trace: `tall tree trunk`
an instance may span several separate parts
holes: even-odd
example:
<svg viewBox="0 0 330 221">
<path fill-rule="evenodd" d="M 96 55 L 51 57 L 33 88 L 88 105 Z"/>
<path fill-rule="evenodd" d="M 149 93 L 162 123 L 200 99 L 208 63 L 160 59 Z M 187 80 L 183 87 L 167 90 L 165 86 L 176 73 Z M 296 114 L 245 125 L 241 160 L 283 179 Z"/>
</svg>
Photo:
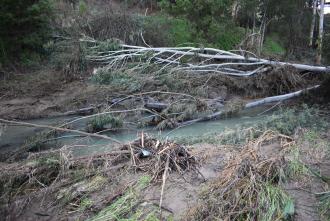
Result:
<svg viewBox="0 0 330 221">
<path fill-rule="evenodd" d="M 310 35 L 310 39 L 309 46 L 312 47 L 313 45 L 314 32 L 315 28 L 316 17 L 317 7 L 317 2 L 318 2 L 317 0 L 313 0 L 313 14 L 311 26 Z"/>
<path fill-rule="evenodd" d="M 318 44 L 317 53 L 316 62 L 317 64 L 321 64 L 322 56 L 322 49 L 323 39 L 324 17 L 324 10 L 325 0 L 321 0 L 320 9 L 320 14 L 319 31 Z"/>
<path fill-rule="evenodd" d="M 235 0 L 232 6 L 232 10 L 231 13 L 233 21 L 236 21 L 239 7 L 239 0 Z"/>
</svg>

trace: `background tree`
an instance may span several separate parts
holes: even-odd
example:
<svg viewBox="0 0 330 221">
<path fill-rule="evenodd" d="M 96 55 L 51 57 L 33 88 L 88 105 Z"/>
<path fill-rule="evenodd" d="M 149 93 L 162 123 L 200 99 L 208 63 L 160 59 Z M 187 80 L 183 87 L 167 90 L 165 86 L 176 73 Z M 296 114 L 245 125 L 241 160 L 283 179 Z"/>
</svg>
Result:
<svg viewBox="0 0 330 221">
<path fill-rule="evenodd" d="M 316 62 L 317 64 L 321 64 L 322 58 L 322 47 L 323 43 L 324 25 L 324 14 L 325 0 L 321 0 L 320 5 L 320 12 L 319 29 L 319 33 L 317 43 L 317 51 Z"/>
<path fill-rule="evenodd" d="M 228 50 L 233 48 L 237 44 L 239 43 L 243 35 L 243 31 L 235 25 L 231 17 L 233 2 L 232 0 L 179 0 L 174 1 L 163 0 L 160 7 L 173 16 L 184 18 L 191 23 L 193 28 L 192 32 L 196 42 L 205 43 L 203 44 L 212 43 L 213 46 Z"/>
<path fill-rule="evenodd" d="M 0 61 L 5 62 L 17 57 L 24 58 L 38 57 L 38 54 L 43 53 L 43 45 L 48 39 L 50 32 L 48 24 L 51 17 L 51 5 L 49 0 L 0 0 Z"/>
</svg>

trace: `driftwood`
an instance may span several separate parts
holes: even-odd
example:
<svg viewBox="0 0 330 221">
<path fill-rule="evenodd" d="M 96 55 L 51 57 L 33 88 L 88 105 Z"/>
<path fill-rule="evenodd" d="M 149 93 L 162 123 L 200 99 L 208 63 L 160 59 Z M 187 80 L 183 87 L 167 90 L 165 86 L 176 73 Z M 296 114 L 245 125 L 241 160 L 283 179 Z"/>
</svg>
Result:
<svg viewBox="0 0 330 221">
<path fill-rule="evenodd" d="M 272 66 L 291 66 L 301 71 L 308 71 L 315 72 L 330 73 L 330 67 L 308 65 L 285 62 L 274 61 L 260 58 L 248 51 L 237 51 L 241 54 L 234 53 L 235 51 L 226 51 L 213 48 L 178 47 L 160 47 L 154 48 L 119 44 L 119 50 L 111 51 L 102 51 L 102 46 L 99 42 L 92 39 L 84 39 L 80 41 L 88 42 L 93 44 L 93 49 L 97 48 L 99 52 L 92 52 L 87 56 L 87 60 L 98 63 L 108 69 L 122 68 L 129 61 L 136 61 L 138 64 L 133 68 L 143 68 L 147 64 L 157 64 L 161 67 L 159 71 L 169 68 L 170 72 L 185 71 L 196 73 L 216 73 L 235 76 L 244 77 L 250 76 L 255 74 L 269 71 Z"/>
<path fill-rule="evenodd" d="M 150 109 L 155 111 L 160 112 L 168 107 L 169 105 L 164 103 L 150 102 L 146 103 L 144 105 L 145 108 Z"/>
<path fill-rule="evenodd" d="M 79 115 L 88 115 L 93 114 L 96 110 L 102 106 L 103 105 L 96 105 L 98 106 L 94 106 L 83 108 L 76 110 L 66 112 L 61 114 L 61 116 Z"/>
<path fill-rule="evenodd" d="M 150 110 L 151 110 L 155 111 L 160 112 L 164 110 L 170 106 L 170 105 L 165 103 L 159 102 L 154 102 L 156 101 L 150 102 L 147 101 L 144 105 L 144 107 Z M 221 98 L 210 99 L 206 101 L 207 105 L 207 106 L 212 107 L 218 107 L 216 108 L 223 107 L 224 105 L 224 99 L 220 97 Z"/>
<path fill-rule="evenodd" d="M 275 102 L 281 102 L 292 98 L 297 97 L 310 90 L 315 89 L 319 87 L 319 85 L 315 85 L 317 86 L 312 87 L 302 90 L 297 91 L 292 93 L 276 96 L 269 97 L 265 98 L 245 104 L 242 109 L 246 109 L 264 105 L 267 104 Z M 222 117 L 226 114 L 226 110 L 222 110 L 209 115 L 188 121 L 183 122 L 178 126 L 184 126 L 199 122 L 214 120 Z"/>
</svg>

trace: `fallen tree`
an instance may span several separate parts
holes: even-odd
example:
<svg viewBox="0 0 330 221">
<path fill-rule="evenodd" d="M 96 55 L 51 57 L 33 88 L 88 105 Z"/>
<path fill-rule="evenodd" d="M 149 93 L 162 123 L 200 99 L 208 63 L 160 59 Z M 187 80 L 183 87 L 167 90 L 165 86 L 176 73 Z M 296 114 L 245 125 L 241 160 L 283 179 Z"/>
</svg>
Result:
<svg viewBox="0 0 330 221">
<path fill-rule="evenodd" d="M 242 109 L 246 109 L 264 105 L 276 102 L 280 102 L 293 98 L 300 96 L 304 93 L 313 89 L 315 89 L 319 87 L 321 85 L 317 85 L 303 90 L 301 90 L 287 94 L 276 96 L 269 97 L 250 102 L 244 105 Z M 214 120 L 222 117 L 226 115 L 228 113 L 224 110 L 222 110 L 215 113 L 199 118 L 188 121 L 183 122 L 178 126 L 184 126 L 199 122 Z"/>
<path fill-rule="evenodd" d="M 110 51 L 104 50 L 104 43 L 102 43 L 92 39 L 84 39 L 80 41 L 87 43 L 89 47 L 87 58 L 89 61 L 98 63 L 102 65 L 107 69 L 116 69 L 124 67 L 127 63 L 133 61 L 137 63 L 133 68 L 141 68 L 146 66 L 146 64 L 156 64 L 160 66 L 159 72 L 165 69 L 169 69 L 171 73 L 179 71 L 187 71 L 197 73 L 209 73 L 209 72 L 241 77 L 245 77 L 269 71 L 273 66 L 291 66 L 301 71 L 306 71 L 322 73 L 330 73 L 330 67 L 317 66 L 275 61 L 259 58 L 254 54 L 250 52 L 241 50 L 239 51 L 226 51 L 213 48 L 179 47 L 147 47 L 127 45 L 117 42 L 115 49 Z"/>
</svg>

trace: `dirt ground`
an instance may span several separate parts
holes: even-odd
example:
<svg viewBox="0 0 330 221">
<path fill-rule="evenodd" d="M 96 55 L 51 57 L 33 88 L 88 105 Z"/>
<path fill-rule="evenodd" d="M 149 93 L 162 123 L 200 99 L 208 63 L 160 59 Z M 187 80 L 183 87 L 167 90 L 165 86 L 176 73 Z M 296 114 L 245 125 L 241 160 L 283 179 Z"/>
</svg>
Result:
<svg viewBox="0 0 330 221">
<path fill-rule="evenodd" d="M 24 74 L 13 74 L 7 78 L 3 77 L 0 81 L 0 117 L 7 119 L 30 119 L 53 116 L 69 111 L 76 110 L 80 108 L 88 107 L 99 104 L 106 103 L 108 98 L 112 97 L 113 94 L 109 88 L 88 83 L 88 77 L 77 79 L 72 82 L 67 82 L 56 73 L 47 71 L 47 72 L 38 71 L 34 73 Z"/>
</svg>

